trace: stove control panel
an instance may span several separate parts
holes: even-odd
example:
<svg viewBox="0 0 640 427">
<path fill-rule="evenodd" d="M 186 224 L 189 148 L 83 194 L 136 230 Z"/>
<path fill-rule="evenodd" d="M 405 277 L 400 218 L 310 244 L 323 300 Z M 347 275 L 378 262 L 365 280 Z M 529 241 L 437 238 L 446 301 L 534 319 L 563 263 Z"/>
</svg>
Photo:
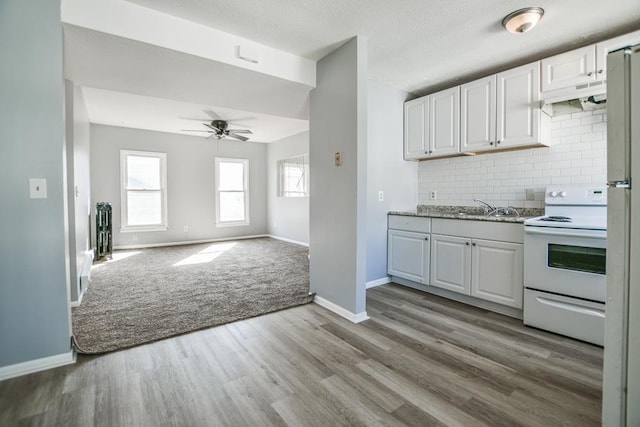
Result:
<svg viewBox="0 0 640 427">
<path fill-rule="evenodd" d="M 566 185 L 547 187 L 545 195 L 545 203 L 548 205 L 568 205 L 572 206 L 589 205 L 597 205 L 606 206 L 607 202 L 607 187 L 595 185 L 570 185 Z"/>
</svg>

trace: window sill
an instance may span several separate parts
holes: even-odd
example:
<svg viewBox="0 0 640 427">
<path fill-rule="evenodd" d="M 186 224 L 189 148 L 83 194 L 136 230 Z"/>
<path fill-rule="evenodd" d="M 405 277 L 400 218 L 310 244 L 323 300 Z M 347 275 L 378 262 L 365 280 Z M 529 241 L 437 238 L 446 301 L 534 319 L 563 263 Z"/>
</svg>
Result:
<svg viewBox="0 0 640 427">
<path fill-rule="evenodd" d="M 219 228 L 223 227 L 227 227 L 244 226 L 248 226 L 251 224 L 247 221 L 239 221 L 235 222 L 217 222 L 215 226 Z"/>
<path fill-rule="evenodd" d="M 121 227 L 120 229 L 120 233 L 128 233 L 151 232 L 166 231 L 168 230 L 168 226 L 152 226 L 144 227 L 140 226 L 142 227 Z"/>
</svg>

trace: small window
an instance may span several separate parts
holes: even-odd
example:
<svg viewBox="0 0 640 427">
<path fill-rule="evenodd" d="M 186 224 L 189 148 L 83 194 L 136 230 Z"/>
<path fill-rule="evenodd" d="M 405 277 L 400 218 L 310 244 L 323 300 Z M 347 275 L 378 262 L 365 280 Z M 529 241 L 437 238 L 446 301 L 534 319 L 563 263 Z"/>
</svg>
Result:
<svg viewBox="0 0 640 427">
<path fill-rule="evenodd" d="M 216 188 L 216 220 L 217 226 L 249 225 L 249 212 L 248 169 L 249 163 L 247 159 L 239 159 L 215 158 L 215 164 L 216 172 L 215 176 L 216 180 L 215 184 Z"/>
<path fill-rule="evenodd" d="M 121 231 L 161 231 L 167 229 L 166 163 L 166 153 L 144 152 L 120 150 L 121 164 Z"/>
<path fill-rule="evenodd" d="M 278 160 L 278 197 L 309 197 L 308 177 L 309 167 L 308 154 L 304 154 L 299 156 Z"/>
</svg>

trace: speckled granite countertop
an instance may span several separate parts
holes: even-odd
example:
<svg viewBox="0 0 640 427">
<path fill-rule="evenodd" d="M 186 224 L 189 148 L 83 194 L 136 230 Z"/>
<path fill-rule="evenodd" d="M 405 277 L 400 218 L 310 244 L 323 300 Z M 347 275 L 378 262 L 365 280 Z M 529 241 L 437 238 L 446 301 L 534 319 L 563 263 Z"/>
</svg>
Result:
<svg viewBox="0 0 640 427">
<path fill-rule="evenodd" d="M 544 215 L 544 209 L 536 208 L 523 208 L 517 209 L 521 216 L 485 216 L 483 208 L 479 207 L 459 206 L 441 206 L 419 205 L 416 211 L 392 211 L 388 213 L 391 215 L 416 216 L 424 217 L 470 220 L 512 223 L 523 223 L 527 218 Z"/>
</svg>

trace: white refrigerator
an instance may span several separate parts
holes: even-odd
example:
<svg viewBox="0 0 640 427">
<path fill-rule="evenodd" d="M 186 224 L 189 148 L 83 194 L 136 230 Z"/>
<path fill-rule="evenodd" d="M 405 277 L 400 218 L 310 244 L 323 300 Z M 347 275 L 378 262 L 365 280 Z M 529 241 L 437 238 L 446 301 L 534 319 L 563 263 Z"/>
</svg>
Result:
<svg viewBox="0 0 640 427">
<path fill-rule="evenodd" d="M 608 187 L 607 262 L 607 290 L 604 357 L 603 400 L 603 426 L 640 426 L 640 45 L 611 52 L 607 58 L 607 171 Z"/>
</svg>

